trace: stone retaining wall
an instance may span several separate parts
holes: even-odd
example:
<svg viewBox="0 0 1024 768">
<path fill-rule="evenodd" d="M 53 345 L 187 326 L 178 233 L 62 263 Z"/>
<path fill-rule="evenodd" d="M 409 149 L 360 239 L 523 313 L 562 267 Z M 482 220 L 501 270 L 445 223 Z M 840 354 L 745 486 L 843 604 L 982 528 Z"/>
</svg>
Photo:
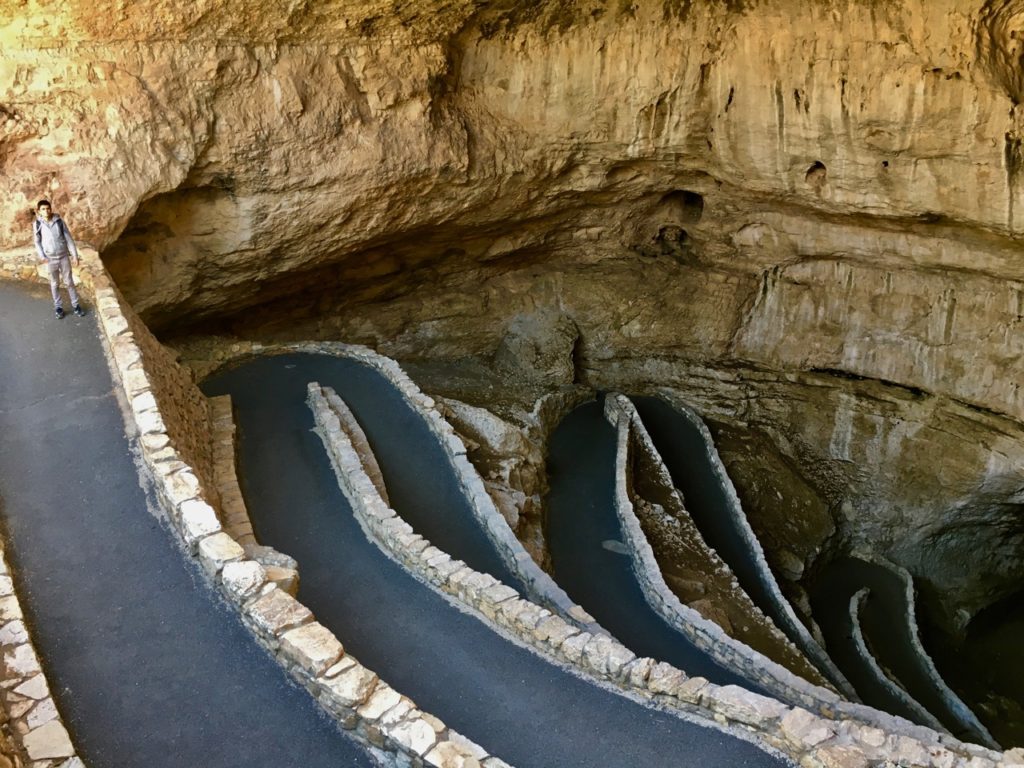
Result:
<svg viewBox="0 0 1024 768">
<path fill-rule="evenodd" d="M 517 538 L 505 518 L 496 507 L 478 471 L 468 459 L 465 444 L 440 413 L 433 399 L 424 393 L 395 361 L 364 347 L 349 346 L 344 354 L 367 364 L 386 378 L 414 410 L 418 412 L 437 439 L 477 520 L 500 556 L 513 573 L 519 577 L 535 599 L 566 617 L 580 627 L 596 633 L 605 633 L 584 609 L 573 601 L 536 563 Z"/>
<path fill-rule="evenodd" d="M 937 730 L 945 732 L 945 728 L 940 721 L 904 689 L 887 675 L 870 650 L 864 635 L 860 619 L 861 610 L 870 590 L 864 588 L 851 596 L 847 610 L 851 631 L 851 639 L 858 655 L 870 670 L 877 683 L 894 699 L 914 715 L 915 721 Z"/>
<path fill-rule="evenodd" d="M 750 526 L 735 489 L 714 446 L 714 441 L 702 419 L 672 391 L 663 390 L 658 394 L 676 409 L 700 432 L 715 475 L 726 497 L 728 504 L 728 513 L 744 540 L 748 554 L 756 569 L 762 586 L 768 593 L 778 612 L 778 619 L 784 624 L 783 629 L 797 644 L 804 653 L 837 687 L 847 698 L 856 699 L 856 692 L 797 616 L 789 602 L 782 593 L 767 563 L 760 543 Z"/>
<path fill-rule="evenodd" d="M 0 730 L 0 768 L 84 768 L 84 763 L 78 757 L 58 712 L 27 629 L 4 553 L 0 548 L 0 652 L 3 658 L 3 676 L 0 682 L 0 699 L 5 717 Z"/>
<path fill-rule="evenodd" d="M 27 628 L 3 548 L 0 548 L 0 653 L 3 659 L 3 673 L 0 679 L 0 702 L 2 709 L 0 724 L 0 768 L 84 768 L 84 762 L 78 757 L 55 703 Z M 0 252 L 0 279 L 48 284 L 46 267 L 37 261 L 31 248 Z M 92 270 L 90 266 L 95 255 L 90 249 L 82 248 L 83 262 L 77 273 L 82 294 L 88 298 L 93 292 Z"/>
<path fill-rule="evenodd" d="M 923 742 L 961 746 L 962 742 L 949 735 L 941 724 L 901 689 L 895 695 L 926 724 L 927 728 L 877 709 L 844 700 L 832 691 L 809 683 L 745 645 L 726 635 L 721 628 L 680 603 L 661 577 L 660 569 L 640 524 L 633 511 L 627 488 L 627 456 L 631 431 L 646 433 L 628 397 L 609 395 L 605 404 L 606 416 L 617 426 L 616 479 L 616 505 L 634 564 L 634 569 L 649 604 L 669 623 L 728 668 L 738 671 L 747 679 L 758 684 L 785 702 L 808 709 L 830 719 L 848 719 L 868 726 L 905 734 Z M 868 654 L 868 663 L 878 666 Z M 889 683 L 883 674 L 882 684 Z"/>
<path fill-rule="evenodd" d="M 487 575 L 473 572 L 394 522 L 385 525 L 387 517 L 381 520 L 381 536 L 389 534 L 395 555 L 430 583 L 440 583 L 517 637 L 579 669 L 664 705 L 711 717 L 750 731 L 797 758 L 803 768 L 852 768 L 856 766 L 901 766 L 905 768 L 1024 768 L 1024 750 L 1014 750 L 1001 755 L 969 744 L 926 743 L 906 735 L 847 721 L 832 721 L 733 686 L 716 686 L 648 658 L 639 658 L 609 638 L 579 630 L 546 609 L 519 598 Z M 241 608 L 245 621 L 301 682 L 307 685 L 328 710 L 372 744 L 383 745 L 401 763 L 443 766 L 471 766 L 481 752 L 425 714 L 350 657 L 326 629 L 314 622 L 310 611 L 274 585 L 268 585 L 261 564 L 245 558 L 240 546 L 221 530 L 213 508 L 200 498 L 198 484 L 193 495 L 186 494 L 196 475 L 170 447 L 166 431 L 154 428 L 163 422 L 158 408 L 138 409 L 123 378 L 148 465 L 163 489 L 162 497 L 185 543 L 195 551 L 223 591 Z M 132 338 L 121 338 L 128 329 L 112 316 L 114 363 L 119 375 L 141 369 L 141 353 Z M 259 343 L 244 343 L 222 351 L 224 359 L 265 350 Z M 96 260 L 104 297 L 122 303 Z M 481 762 L 489 768 L 503 765 L 492 758 Z M 312 343 L 304 351 L 331 351 Z M 112 334 L 101 316 L 104 333 Z"/>
<path fill-rule="evenodd" d="M 680 601 L 665 582 L 659 565 L 638 517 L 634 511 L 629 491 L 629 455 L 633 436 L 641 443 L 646 433 L 631 402 L 623 396 L 608 395 L 605 401 L 605 415 L 616 429 L 615 506 L 638 581 L 647 602 L 667 623 L 725 667 L 734 671 L 788 703 L 826 713 L 840 703 L 840 697 L 833 692 L 807 682 L 792 672 L 727 634 L 723 629 Z"/>
<path fill-rule="evenodd" d="M 248 557 L 260 563 L 265 569 L 268 581 L 276 584 L 282 589 L 293 596 L 297 595 L 299 583 L 298 566 L 294 559 L 270 547 L 258 543 L 239 484 L 235 464 L 235 426 L 230 396 L 209 398 L 213 471 L 217 494 L 220 499 L 220 511 L 219 518 L 224 529 L 242 548 Z"/>
<path fill-rule="evenodd" d="M 377 545 L 435 590 L 456 598 L 482 618 L 547 657 L 658 705 L 705 718 L 747 733 L 792 757 L 803 768 L 861 768 L 867 766 L 899 766 L 903 768 L 1024 768 L 1024 749 L 1000 754 L 979 746 L 963 744 L 923 728 L 886 730 L 850 720 L 832 720 L 734 686 L 718 686 L 651 658 L 640 658 L 612 638 L 584 631 L 540 606 L 520 597 L 516 590 L 454 559 L 419 535 L 380 498 L 339 418 L 331 411 L 329 395 L 317 385 L 311 384 L 309 397 L 317 425 L 342 487 L 362 527 Z"/>
<path fill-rule="evenodd" d="M 903 583 L 906 608 L 905 614 L 908 622 L 911 641 L 916 657 L 921 660 L 932 683 L 938 693 L 962 726 L 978 736 L 982 743 L 992 746 L 996 745 L 995 739 L 974 713 L 947 684 L 920 640 L 920 633 L 916 615 L 916 596 L 913 578 L 907 570 L 882 558 L 868 555 L 862 558 L 892 572 Z"/>
</svg>

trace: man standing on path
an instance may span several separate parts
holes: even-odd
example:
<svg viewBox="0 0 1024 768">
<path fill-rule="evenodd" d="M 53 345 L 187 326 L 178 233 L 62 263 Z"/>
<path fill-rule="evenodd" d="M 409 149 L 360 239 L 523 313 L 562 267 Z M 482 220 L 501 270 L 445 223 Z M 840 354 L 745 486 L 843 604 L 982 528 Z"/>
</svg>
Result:
<svg viewBox="0 0 1024 768">
<path fill-rule="evenodd" d="M 80 262 L 77 247 L 61 217 L 53 212 L 49 200 L 41 200 L 37 205 L 37 216 L 33 223 L 35 246 L 40 260 L 48 264 L 49 280 L 57 319 L 63 319 L 65 314 L 60 293 L 60 281 L 63 280 L 76 315 L 82 317 L 86 314 L 80 305 L 72 273 L 71 258 L 77 266 Z"/>
</svg>

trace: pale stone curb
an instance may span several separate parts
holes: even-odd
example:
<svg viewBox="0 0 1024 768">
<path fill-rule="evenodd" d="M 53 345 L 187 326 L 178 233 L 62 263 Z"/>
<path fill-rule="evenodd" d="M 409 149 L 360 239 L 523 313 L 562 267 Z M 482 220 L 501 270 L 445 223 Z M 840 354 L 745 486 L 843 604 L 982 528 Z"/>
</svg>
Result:
<svg viewBox="0 0 1024 768">
<path fill-rule="evenodd" d="M 945 732 L 940 723 L 922 710 L 922 716 L 935 724 L 928 728 L 866 706 L 844 700 L 832 691 L 809 683 L 756 651 L 726 634 L 722 629 L 679 601 L 665 583 L 653 552 L 636 515 L 626 487 L 626 469 L 630 433 L 639 440 L 650 440 L 631 401 L 622 395 L 608 394 L 605 403 L 605 414 L 617 431 L 616 470 L 616 507 L 636 573 L 648 603 L 666 621 L 727 667 L 756 682 L 790 705 L 809 709 L 830 719 L 847 718 L 892 731 L 901 731 L 929 742 L 937 737 L 941 743 L 961 743 Z M 647 448 L 656 451 L 651 443 Z"/>
<path fill-rule="evenodd" d="M 406 403 L 421 416 L 438 443 L 459 480 L 463 492 L 483 530 L 508 568 L 518 576 L 539 602 L 547 605 L 579 626 L 595 633 L 605 632 L 583 608 L 572 601 L 550 576 L 539 567 L 523 546 L 497 508 L 477 470 L 467 458 L 465 445 L 439 411 L 434 400 L 420 390 L 395 360 L 383 356 L 364 346 L 330 342 L 286 343 L 268 346 L 250 342 L 231 344 L 232 356 L 239 357 L 249 354 L 282 354 L 290 352 L 325 353 L 353 359 L 375 370 L 392 384 Z M 373 475 L 372 466 L 368 474 Z"/>
<path fill-rule="evenodd" d="M 852 639 L 858 654 L 871 671 L 877 684 L 885 688 L 888 694 L 913 713 L 918 720 L 939 731 L 944 731 L 942 724 L 920 703 L 901 687 L 888 677 L 868 648 L 862 629 L 860 618 L 860 610 L 870 590 L 865 587 L 852 596 L 847 607 L 847 611 L 852 629 Z"/>
<path fill-rule="evenodd" d="M 584 609 L 572 601 L 564 591 L 536 563 L 523 546 L 497 508 L 475 466 L 468 460 L 464 443 L 440 412 L 434 400 L 422 392 L 396 361 L 378 354 L 369 348 L 352 345 L 336 345 L 344 348 L 344 355 L 372 367 L 388 380 L 412 409 L 419 413 L 437 440 L 449 463 L 459 480 L 463 493 L 480 525 L 511 572 L 518 576 L 537 601 L 556 611 L 588 631 L 599 633 L 605 632 Z"/>
<path fill-rule="evenodd" d="M 904 600 L 907 606 L 907 614 L 911 640 L 918 658 L 924 662 L 930 680 L 944 700 L 964 727 L 983 737 L 988 746 L 994 746 L 996 742 L 989 731 L 980 721 L 975 714 L 949 686 L 934 664 L 933 660 L 921 642 L 920 631 L 916 617 L 916 599 L 914 583 L 911 575 L 906 569 L 878 557 L 869 556 L 865 558 L 894 573 L 904 585 Z"/>
</svg>

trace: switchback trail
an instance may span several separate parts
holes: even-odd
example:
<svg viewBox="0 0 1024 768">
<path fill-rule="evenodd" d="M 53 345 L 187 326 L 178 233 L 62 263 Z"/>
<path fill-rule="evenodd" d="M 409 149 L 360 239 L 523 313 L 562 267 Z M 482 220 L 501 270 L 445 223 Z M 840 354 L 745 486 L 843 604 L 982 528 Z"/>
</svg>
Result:
<svg viewBox="0 0 1024 768">
<path fill-rule="evenodd" d="M 190 558 L 177 546 L 166 523 L 147 510 L 157 503 L 141 488 L 94 318 L 55 320 L 46 291 L 0 282 L 0 504 L 16 586 L 55 698 L 80 756 L 93 768 L 208 766 L 212 768 L 304 766 L 369 768 L 378 764 L 323 714 L 308 693 L 294 685 L 218 597 Z"/>
<path fill-rule="evenodd" d="M 206 393 L 232 395 L 239 432 L 239 473 L 252 521 L 260 540 L 298 559 L 301 575 L 299 597 L 333 631 L 352 654 L 424 709 L 518 768 L 545 766 L 627 768 L 650 766 L 782 766 L 791 764 L 727 733 L 647 707 L 576 676 L 501 637 L 482 622 L 456 608 L 388 559 L 365 537 L 343 495 L 320 439 L 312 432 L 313 418 L 305 402 L 307 382 L 317 381 L 336 390 L 353 410 L 377 455 L 394 508 L 414 525 L 432 515 L 446 528 L 447 511 L 438 507 L 429 488 L 447 483 L 426 429 L 415 426 L 416 416 L 380 374 L 353 361 L 325 356 L 293 354 L 254 359 L 206 381 Z"/>
</svg>

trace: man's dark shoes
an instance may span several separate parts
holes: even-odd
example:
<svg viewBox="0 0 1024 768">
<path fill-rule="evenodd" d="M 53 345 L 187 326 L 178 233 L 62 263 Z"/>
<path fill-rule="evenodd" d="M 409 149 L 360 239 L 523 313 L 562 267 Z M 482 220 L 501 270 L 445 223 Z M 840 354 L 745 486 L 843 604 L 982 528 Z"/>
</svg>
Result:
<svg viewBox="0 0 1024 768">
<path fill-rule="evenodd" d="M 55 309 L 55 315 L 56 319 L 60 320 L 65 317 L 65 311 L 59 307 Z"/>
<path fill-rule="evenodd" d="M 79 306 L 76 305 L 73 309 L 75 315 L 79 317 L 84 317 L 86 314 L 85 310 Z"/>
</svg>

